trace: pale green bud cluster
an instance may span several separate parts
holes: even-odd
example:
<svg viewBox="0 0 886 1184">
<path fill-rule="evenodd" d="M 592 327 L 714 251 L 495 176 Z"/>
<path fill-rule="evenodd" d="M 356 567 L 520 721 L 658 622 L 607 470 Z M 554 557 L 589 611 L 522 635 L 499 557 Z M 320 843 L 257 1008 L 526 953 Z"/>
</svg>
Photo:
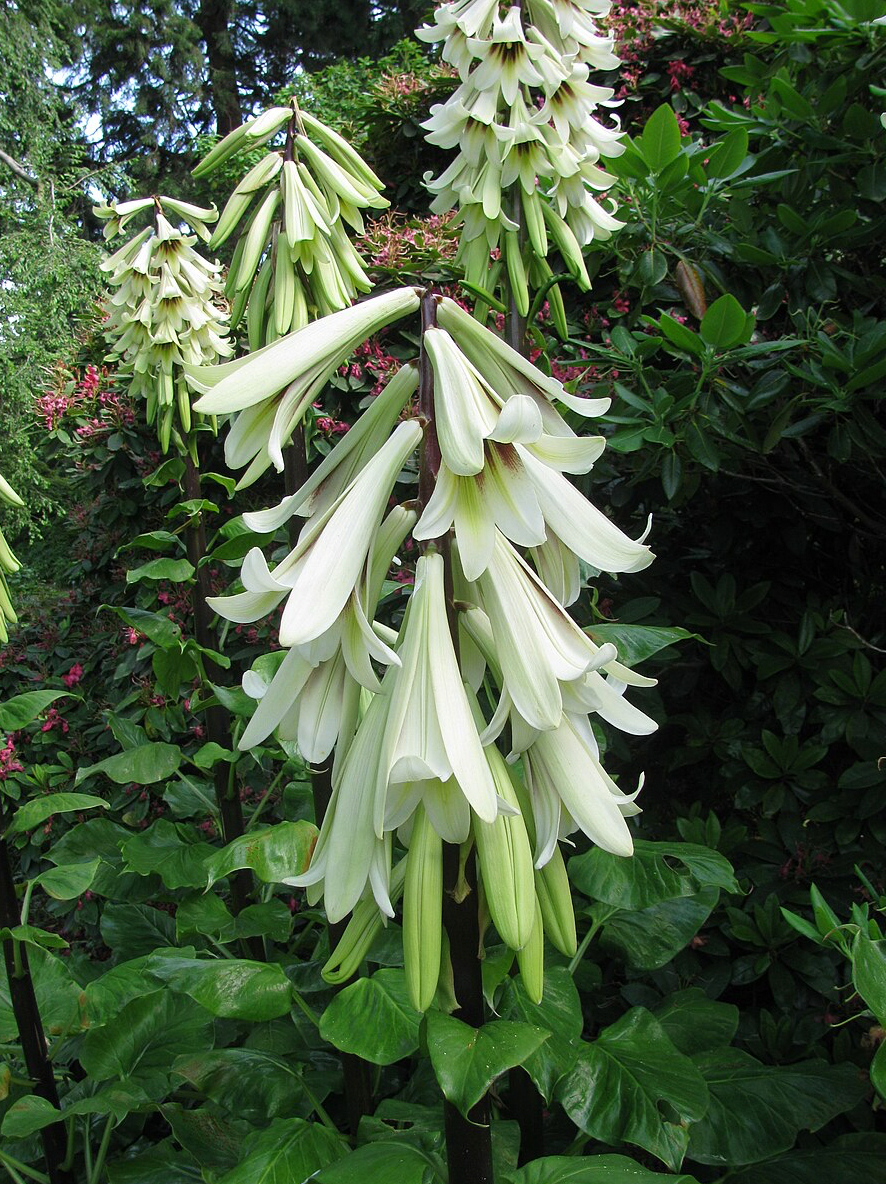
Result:
<svg viewBox="0 0 886 1184">
<path fill-rule="evenodd" d="M 223 210 L 211 240 L 218 247 L 240 228 L 225 289 L 232 302 L 232 328 L 237 326 L 245 312 L 250 350 L 254 350 L 308 324 L 312 320 L 345 308 L 371 287 L 360 256 L 353 246 L 347 228 L 358 234 L 364 232 L 363 209 L 384 209 L 390 204 L 381 195 L 382 182 L 343 137 L 294 105 L 273 108 L 230 133 L 194 168 L 194 176 L 204 176 L 233 155 L 266 144 L 285 128 L 285 147 L 267 152 L 240 180 Z"/>
<path fill-rule="evenodd" d="M 443 41 L 442 57 L 458 70 L 462 83 L 444 104 L 437 105 L 424 125 L 429 143 L 459 151 L 452 164 L 435 180 L 426 177 L 436 213 L 458 207 L 465 227 L 458 257 L 470 282 L 494 290 L 503 263 L 519 313 L 527 315 L 530 289 L 543 287 L 552 275 L 546 259 L 553 245 L 576 281 L 586 290 L 590 283 L 581 251 L 592 241 L 607 239 L 621 224 L 600 197 L 615 181 L 600 165 L 601 158 L 622 153 L 618 121 L 600 122 L 597 111 L 615 106 L 612 89 L 589 82 L 590 70 L 617 67 L 611 38 L 599 34 L 595 20 L 609 12 L 609 0 L 526 0 L 519 6 L 500 5 L 499 0 L 453 0 L 436 9 L 433 25 L 416 31 L 423 41 Z M 502 260 L 489 275 L 490 252 L 500 248 Z"/>
<path fill-rule="evenodd" d="M 135 397 L 145 399 L 147 422 L 155 425 L 164 453 L 173 437 L 184 450 L 192 428 L 190 388 L 183 367 L 212 363 L 231 354 L 219 264 L 206 261 L 193 247 L 198 238 L 208 242 L 210 235 L 206 224 L 217 220 L 216 208 L 205 209 L 165 197 L 151 197 L 96 208 L 97 215 L 106 220 L 106 237 L 122 233 L 132 218 L 151 210 L 152 221 L 100 265 L 114 291 L 104 305 L 107 315 L 105 331 L 113 358 L 120 360 L 120 374 Z M 181 229 L 181 222 L 196 233 L 192 235 Z"/>
<path fill-rule="evenodd" d="M 575 922 L 559 841 L 578 828 L 609 852 L 629 856 L 633 843 L 625 819 L 639 810 L 604 770 L 591 720 L 595 716 L 630 734 L 649 734 L 656 723 L 625 698 L 626 687 L 653 684 L 618 662 L 614 645 L 597 645 L 565 611 L 581 590 L 580 563 L 616 573 L 640 571 L 654 559 L 644 539 L 630 540 L 582 495 L 564 474 L 585 474 L 604 449 L 603 437 L 577 436 L 560 411 L 601 415 L 609 401 L 576 398 L 447 298 L 424 298 L 433 302 L 436 324 L 421 335 L 434 390 L 434 446 L 440 451 L 434 490 L 424 501 L 389 507 L 395 484 L 422 444 L 428 428 L 422 418 L 402 418 L 418 382 L 416 367 L 406 364 L 302 488 L 271 509 L 243 516 L 248 529 L 269 534 L 298 514 L 307 519 L 291 552 L 271 569 L 259 547 L 247 553 L 241 569 L 242 590 L 210 601 L 222 617 L 238 623 L 256 622 L 283 605 L 279 637 L 286 654 L 273 673 L 262 660 L 242 683 L 258 704 L 239 744 L 246 751 L 275 733 L 313 763 L 333 757 L 333 791 L 309 869 L 286 882 L 307 887 L 311 903 L 323 898 L 331 922 L 355 914 L 326 972 L 330 981 L 344 981 L 360 962 L 402 890 L 405 965 L 412 1001 L 427 1009 L 447 974 L 441 903 L 444 843 L 475 851 L 484 908 L 500 939 L 516 953 L 528 994 L 540 997 L 545 937 L 566 954 L 575 948 Z M 421 296 L 410 288 L 372 298 L 273 343 L 247 359 L 200 373 L 208 393 L 199 404 L 220 414 L 239 409 L 241 418 L 286 385 L 293 411 L 354 345 L 354 337 L 415 312 Z M 408 533 L 424 544 L 408 608 L 397 632 L 376 619 L 383 581 Z M 446 590 L 442 539 L 451 535 L 451 590 Z M 395 866 L 395 836 L 408 852 Z"/>
<path fill-rule="evenodd" d="M 7 625 L 16 623 L 17 617 L 12 602 L 6 577 L 20 570 L 21 565 L 9 546 L 0 529 L 0 643 L 5 643 L 8 639 Z M 24 506 L 24 502 L 0 473 L 0 502 L 20 508 Z"/>
</svg>

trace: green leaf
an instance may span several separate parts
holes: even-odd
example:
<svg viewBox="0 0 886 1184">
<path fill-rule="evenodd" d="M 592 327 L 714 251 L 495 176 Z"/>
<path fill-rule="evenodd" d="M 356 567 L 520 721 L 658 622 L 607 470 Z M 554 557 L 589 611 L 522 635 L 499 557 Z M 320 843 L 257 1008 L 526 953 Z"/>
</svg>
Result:
<svg viewBox="0 0 886 1184">
<path fill-rule="evenodd" d="M 882 1175 L 882 1167 L 886 1157 L 886 1135 L 874 1133 L 846 1134 L 826 1146 L 817 1145 L 801 1150 L 796 1150 L 769 1162 L 729 1173 L 729 1184 L 856 1184 L 877 1181 Z"/>
<path fill-rule="evenodd" d="M 185 936 L 196 933 L 214 937 L 223 942 L 231 941 L 236 935 L 236 919 L 219 896 L 208 893 L 204 895 L 193 897 L 181 903 L 176 910 L 175 921 L 177 939 L 181 941 Z"/>
<path fill-rule="evenodd" d="M 616 856 L 595 847 L 569 861 L 569 876 L 575 886 L 593 901 L 628 910 L 644 909 L 662 901 L 695 895 L 701 887 L 711 886 L 735 893 L 739 888 L 730 863 L 716 851 L 696 844 L 635 840 L 633 856 L 627 857 Z"/>
<path fill-rule="evenodd" d="M 304 1097 L 300 1076 L 295 1064 L 286 1059 L 260 1049 L 242 1048 L 225 1048 L 206 1052 L 199 1052 L 176 1058 L 172 1068 L 173 1074 L 189 1082 L 200 1094 L 232 1113 L 260 1126 L 270 1118 L 294 1116 Z"/>
<path fill-rule="evenodd" d="M 52 1103 L 40 1096 L 29 1094 L 15 1101 L 4 1116 L 0 1133 L 5 1137 L 13 1139 L 25 1138 L 49 1125 L 62 1119 L 62 1114 Z"/>
<path fill-rule="evenodd" d="M 100 857 L 89 862 L 68 864 L 46 870 L 35 878 L 34 883 L 40 886 L 53 898 L 59 900 L 69 900 L 78 898 L 91 886 L 101 862 Z"/>
<path fill-rule="evenodd" d="M 12 1105 L 4 1118 L 1 1134 L 13 1138 L 23 1138 L 58 1121 L 82 1115 L 95 1115 L 112 1116 L 119 1122 L 134 1110 L 149 1104 L 149 1099 L 139 1087 L 131 1083 L 117 1083 L 101 1089 L 89 1096 L 65 1105 L 61 1112 L 43 1098 L 35 1095 L 27 1095 Z"/>
<path fill-rule="evenodd" d="M 182 684 L 191 682 L 197 674 L 197 667 L 190 655 L 170 647 L 166 649 L 158 649 L 152 656 L 152 669 L 160 689 L 171 698 L 177 698 Z"/>
<path fill-rule="evenodd" d="M 763 1161 L 792 1147 L 800 1130 L 816 1130 L 836 1116 L 854 1106 L 865 1095 L 865 1087 L 853 1065 L 833 1066 L 822 1060 L 777 1067 L 763 1064 L 739 1049 L 721 1048 L 701 1053 L 693 1058 L 708 1084 L 711 1100 L 708 1112 L 690 1131 L 689 1155 L 700 1163 L 736 1166 Z"/>
<path fill-rule="evenodd" d="M 205 863 L 218 850 L 209 843 L 199 841 L 193 827 L 161 818 L 152 823 L 148 829 L 134 836 L 123 845 L 121 850 L 127 869 L 144 876 L 156 873 L 168 889 L 203 886 L 206 879 Z"/>
<path fill-rule="evenodd" d="M 152 1097 L 165 1091 L 172 1061 L 177 1055 L 211 1047 L 212 1017 L 195 1002 L 164 990 L 158 990 L 133 1000 L 120 1011 L 115 1022 L 88 1032 L 83 1039 L 79 1059 L 85 1071 L 96 1081 L 134 1078 Z"/>
<path fill-rule="evenodd" d="M 104 906 L 100 923 L 101 934 L 106 944 L 123 960 L 151 953 L 158 947 L 173 946 L 175 941 L 175 928 L 173 919 L 166 913 L 147 905 L 110 902 Z"/>
<path fill-rule="evenodd" d="M 665 627 L 615 624 L 596 622 L 585 630 L 599 645 L 609 641 L 618 647 L 619 661 L 632 667 L 664 649 L 681 641 L 690 639 L 703 640 L 699 635 L 677 627 Z"/>
<path fill-rule="evenodd" d="M 29 945 L 49 949 L 63 949 L 68 947 L 69 943 L 59 935 L 28 924 L 0 928 L 0 943 L 9 940 L 22 942 Z"/>
<path fill-rule="evenodd" d="M 316 1172 L 346 1155 L 348 1150 L 345 1140 L 319 1123 L 311 1123 L 298 1118 L 276 1119 L 269 1127 L 250 1136 L 245 1142 L 243 1158 L 236 1167 L 217 1179 L 217 1184 L 299 1184 L 314 1177 Z"/>
<path fill-rule="evenodd" d="M 114 1021 L 124 1006 L 136 999 L 159 990 L 160 982 L 151 972 L 153 966 L 160 966 L 172 957 L 193 958 L 196 952 L 193 946 L 180 949 L 160 945 L 155 947 L 148 953 L 115 965 L 87 984 L 83 993 L 89 1025 L 94 1029 Z"/>
<path fill-rule="evenodd" d="M 442 1178 L 427 1154 L 418 1147 L 402 1141 L 370 1143 L 357 1149 L 333 1165 L 322 1170 L 317 1178 L 319 1184 L 406 1184 L 436 1184 Z M 288 1180 L 281 1180 L 276 1184 L 289 1184 Z M 218 1184 L 229 1184 L 225 1181 Z"/>
<path fill-rule="evenodd" d="M 107 605 L 101 606 L 111 610 L 128 625 L 143 635 L 155 645 L 162 649 L 174 648 L 179 650 L 182 636 L 180 627 L 166 615 L 135 608 L 124 608 Z"/>
<path fill-rule="evenodd" d="M 657 324 L 664 336 L 676 347 L 697 357 L 704 356 L 704 345 L 699 336 L 692 330 L 678 321 L 668 313 L 661 313 Z"/>
<path fill-rule="evenodd" d="M 190 578 L 194 573 L 194 566 L 186 559 L 159 558 L 148 562 L 137 568 L 126 571 L 126 583 L 131 584 L 146 580 L 166 580 L 173 583 L 180 583 Z"/>
<path fill-rule="evenodd" d="M 540 1004 L 533 1003 L 527 995 L 519 978 L 511 977 L 506 981 L 498 1006 L 498 1012 L 502 1019 L 514 1019 L 550 1032 L 550 1036 L 537 1050 L 522 1061 L 522 1065 L 548 1103 L 552 1100 L 557 1081 L 572 1068 L 576 1060 L 584 1023 L 580 998 L 573 977 L 566 966 L 550 966 L 545 969 L 543 998 Z"/>
<path fill-rule="evenodd" d="M 110 1184 L 205 1184 L 205 1179 L 200 1168 L 192 1158 L 179 1147 L 173 1147 L 171 1142 L 156 1145 L 149 1151 L 134 1157 L 116 1160 L 108 1164 L 107 1171 Z"/>
<path fill-rule="evenodd" d="M 93 765 L 78 768 L 74 784 L 78 784 L 100 772 L 117 784 L 125 785 L 132 783 L 143 785 L 155 784 L 172 776 L 178 769 L 182 759 L 181 749 L 176 745 L 162 742 L 144 744 L 107 758 Z"/>
<path fill-rule="evenodd" d="M 167 981 L 173 990 L 188 995 L 214 1016 L 262 1022 L 288 1014 L 292 1004 L 292 987 L 280 965 L 232 959 L 207 960 L 195 959 L 171 959 L 164 967 L 153 971 Z"/>
<path fill-rule="evenodd" d="M 671 451 L 665 455 L 662 465 L 661 476 L 663 489 L 669 501 L 673 499 L 679 489 L 682 477 L 682 466 L 678 453 Z"/>
<path fill-rule="evenodd" d="M 175 1139 L 202 1167 L 207 1177 L 217 1178 L 220 1173 L 230 1171 L 241 1157 L 244 1139 L 249 1133 L 249 1127 L 238 1117 L 220 1113 L 215 1107 L 187 1106 L 172 1102 L 167 1102 L 159 1107 L 160 1112 L 171 1128 Z"/>
<path fill-rule="evenodd" d="M 700 323 L 700 335 L 705 342 L 720 351 L 727 349 L 741 341 L 745 331 L 747 315 L 735 297 L 727 293 L 718 298 L 708 309 Z"/>
<path fill-rule="evenodd" d="M 714 146 L 704 170 L 709 178 L 720 179 L 732 176 L 744 161 L 747 155 L 748 145 L 748 132 L 742 128 L 737 128 L 725 136 L 723 140 Z"/>
<path fill-rule="evenodd" d="M 624 1156 L 607 1154 L 578 1157 L 554 1156 L 539 1159 L 525 1166 L 511 1176 L 512 1184 L 697 1184 L 694 1178 L 687 1175 L 663 1175 L 647 1168 Z"/>
<path fill-rule="evenodd" d="M 161 551 L 180 546 L 180 540 L 178 536 L 166 530 L 156 530 L 138 535 L 131 541 L 120 546 L 117 552 L 122 552 L 126 550 L 139 548 L 157 551 Z"/>
<path fill-rule="evenodd" d="M 220 761 L 230 762 L 234 756 L 232 750 L 223 747 L 214 741 L 210 741 L 199 748 L 192 758 L 195 765 L 202 770 L 210 769 Z"/>
<path fill-rule="evenodd" d="M 625 1142 L 642 1147 L 677 1172 L 686 1151 L 689 1137 L 688 1124 L 701 1120 L 709 1103 L 708 1087 L 693 1061 L 678 1051 L 651 1012 L 637 1006 L 602 1032 L 594 1042 L 582 1046 L 575 1068 L 561 1081 L 556 1094 L 573 1123 L 592 1137 L 610 1145 Z M 660 1103 L 667 1103 L 667 1114 L 661 1112 Z"/>
<path fill-rule="evenodd" d="M 692 896 L 658 902 L 646 909 L 634 911 L 619 911 L 605 922 L 600 941 L 604 949 L 617 951 L 630 966 L 638 970 L 657 970 L 665 965 L 682 950 L 686 948 L 707 920 L 719 900 L 719 889 L 708 887 Z M 591 914 L 610 911 L 604 906 L 596 906 Z"/>
<path fill-rule="evenodd" d="M 7 831 L 8 834 L 18 834 L 32 829 L 54 814 L 78 812 L 93 808 L 109 809 L 109 803 L 100 798 L 90 795 L 75 793 L 54 793 L 30 800 L 16 810 Z"/>
<path fill-rule="evenodd" d="M 428 1051 L 434 1071 L 445 1097 L 465 1115 L 483 1097 L 494 1080 L 509 1069 L 521 1064 L 546 1041 L 551 1033 L 526 1023 L 497 1019 L 476 1028 L 441 1012 L 431 1011 L 426 1014 Z"/>
<path fill-rule="evenodd" d="M 701 989 L 694 987 L 675 992 L 653 1010 L 657 1020 L 678 1050 L 688 1056 L 729 1045 L 734 1037 L 739 1024 L 739 1009 L 734 1005 L 724 1003 L 708 998 Z"/>
<path fill-rule="evenodd" d="M 13 732 L 20 730 L 36 719 L 43 710 L 58 699 L 70 694 L 66 690 L 47 690 L 26 692 L 15 696 L 0 704 L 0 731 Z"/>
<path fill-rule="evenodd" d="M 45 950 L 36 947 L 29 950 L 28 959 L 43 1028 L 49 1038 L 79 1031 L 81 1024 L 81 988 L 73 979 L 67 966 L 62 960 Z M 19 1041 L 18 1029 L 12 1007 L 5 966 L 0 963 L 0 1043 L 6 1044 Z"/>
<path fill-rule="evenodd" d="M 649 118 L 642 133 L 636 143 L 645 161 L 654 172 L 658 172 L 679 156 L 681 149 L 681 134 L 675 113 L 669 104 L 664 103 Z"/>
<path fill-rule="evenodd" d="M 867 1005 L 881 1023 L 886 1023 L 886 940 L 874 941 L 860 930 L 853 941 L 852 953 L 853 982 L 856 989 Z"/>
<path fill-rule="evenodd" d="M 305 821 L 279 823 L 272 827 L 250 832 L 234 840 L 206 861 L 205 868 L 209 886 L 236 870 L 250 868 L 263 883 L 281 883 L 307 870 L 318 833 L 314 825 Z"/>
<path fill-rule="evenodd" d="M 398 969 L 381 969 L 368 978 L 361 978 L 340 991 L 332 1000 L 320 1019 L 320 1035 L 341 1051 L 352 1053 L 374 1064 L 383 1065 L 391 1064 L 411 1054 L 418 1046 L 421 1015 L 411 1007 L 403 971 Z"/>
</svg>

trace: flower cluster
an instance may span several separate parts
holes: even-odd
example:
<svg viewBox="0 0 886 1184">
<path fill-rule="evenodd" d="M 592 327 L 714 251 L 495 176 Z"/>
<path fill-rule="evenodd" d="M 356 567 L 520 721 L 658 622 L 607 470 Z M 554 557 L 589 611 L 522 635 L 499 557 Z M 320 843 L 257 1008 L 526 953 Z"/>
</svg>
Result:
<svg viewBox="0 0 886 1184">
<path fill-rule="evenodd" d="M 0 748 L 0 781 L 6 781 L 11 774 L 24 771 L 24 767 L 16 757 L 16 747 L 12 736 L 7 736 L 4 748 Z"/>
<path fill-rule="evenodd" d="M 417 31 L 423 41 L 444 41 L 442 55 L 458 70 L 462 83 L 447 101 L 434 107 L 425 127 L 430 144 L 459 150 L 455 159 L 439 178 L 429 182 L 436 213 L 459 207 L 465 228 L 459 254 L 469 282 L 488 287 L 489 252 L 501 245 L 512 292 L 522 316 L 529 310 L 528 287 L 541 285 L 551 274 L 545 262 L 551 239 L 569 271 L 584 288 L 590 287 L 581 249 L 595 239 L 606 239 L 622 224 L 596 195 L 608 190 L 615 179 L 600 166 L 600 159 L 622 153 L 618 121 L 597 119 L 599 109 L 613 107 L 613 91 L 590 81 L 590 71 L 617 67 L 612 39 L 599 33 L 596 21 L 609 10 L 608 0 L 527 0 L 520 6 L 501 5 L 498 0 L 452 0 L 436 9 L 433 25 Z M 529 273 L 521 228 L 530 248 Z"/>
<path fill-rule="evenodd" d="M 17 618 L 10 596 L 7 580 L 7 576 L 20 570 L 20 564 L 0 529 L 0 643 L 5 643 L 8 639 L 7 625 L 15 623 Z M 4 503 L 22 508 L 25 503 L 0 473 L 0 504 Z"/>
<path fill-rule="evenodd" d="M 211 363 L 232 353 L 227 337 L 227 315 L 219 302 L 222 291 L 219 264 L 207 262 L 192 248 L 198 237 L 208 241 L 207 223 L 217 219 L 216 208 L 204 209 L 174 199 L 146 198 L 97 208 L 96 214 L 107 221 L 105 232 L 109 237 L 122 232 L 133 217 L 151 209 L 154 220 L 101 264 L 115 290 L 106 305 L 106 331 L 112 355 L 121 359 L 120 373 L 134 397 L 145 397 L 148 423 L 155 423 L 162 450 L 167 450 L 174 431 L 182 448 L 192 429 L 191 396 L 182 366 Z M 196 232 L 190 236 L 166 217 L 167 213 Z"/>
<path fill-rule="evenodd" d="M 212 246 L 219 246 L 247 219 L 232 260 L 225 288 L 233 302 L 232 326 L 246 313 L 250 349 L 254 350 L 308 324 L 311 319 L 344 309 L 371 287 L 361 257 L 352 244 L 347 230 L 364 233 L 363 209 L 384 209 L 390 204 L 380 193 L 383 184 L 348 142 L 316 118 L 294 106 L 276 107 L 246 122 L 219 142 L 194 170 L 194 176 L 203 176 L 237 153 L 266 144 L 285 128 L 285 147 L 267 152 L 244 176 L 225 205 L 212 238 Z"/>
<path fill-rule="evenodd" d="M 597 717 L 630 734 L 648 734 L 656 724 L 625 697 L 626 687 L 652 684 L 618 662 L 614 645 L 596 646 L 565 611 L 581 590 L 581 563 L 616 573 L 642 570 L 654 557 L 642 538 L 633 542 L 581 495 L 564 474 L 586 474 L 604 449 L 603 438 L 575 435 L 559 409 L 586 416 L 602 414 L 609 401 L 576 398 L 451 300 L 425 294 L 424 367 L 434 386 L 432 417 L 402 418 L 419 381 L 415 365 L 405 364 L 301 488 L 274 508 L 244 515 L 248 529 L 270 534 L 297 513 L 307 519 L 291 552 L 271 569 L 259 547 L 248 552 L 241 569 L 242 590 L 210 601 L 222 617 L 239 624 L 257 621 L 282 606 L 279 653 L 265 654 L 243 678 L 244 690 L 258 702 L 239 744 L 249 750 L 272 735 L 296 743 L 307 762 L 324 761 L 335 747 L 332 796 L 308 871 L 285 882 L 308 886 L 311 902 L 322 896 L 332 922 L 354 911 L 351 929 L 326 971 L 340 976 L 402 893 L 407 977 L 414 1005 L 424 1010 L 436 992 L 442 947 L 439 884 L 443 843 L 476 843 L 484 898 L 497 933 L 516 952 L 528 991 L 539 997 L 544 934 L 566 952 L 574 950 L 575 926 L 558 840 L 578 828 L 607 850 L 626 856 L 633 848 L 625 817 L 637 812 L 634 797 L 619 790 L 602 766 L 591 720 Z M 261 352 L 237 373 L 256 398 L 281 379 L 298 388 L 337 361 L 342 347 L 337 314 L 315 325 L 316 349 L 296 348 L 306 330 Z M 376 619 L 382 584 L 395 555 L 410 534 L 422 545 L 408 608 L 398 631 Z M 422 487 L 419 500 L 390 505 L 397 478 L 421 445 L 425 474 L 433 456 L 433 490 Z M 408 847 L 407 859 L 394 863 L 394 834 Z M 451 553 L 452 589 L 447 590 L 446 557 Z M 518 779 L 504 754 L 523 763 Z"/>
</svg>

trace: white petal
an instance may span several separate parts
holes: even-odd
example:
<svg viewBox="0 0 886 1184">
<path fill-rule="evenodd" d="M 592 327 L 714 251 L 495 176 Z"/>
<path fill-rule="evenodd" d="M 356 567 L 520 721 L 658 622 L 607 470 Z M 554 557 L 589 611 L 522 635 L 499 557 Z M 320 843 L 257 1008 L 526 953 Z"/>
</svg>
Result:
<svg viewBox="0 0 886 1184">
<path fill-rule="evenodd" d="M 495 428 L 489 438 L 500 443 L 520 442 L 526 444 L 538 441 L 542 434 L 542 418 L 537 403 L 531 397 L 524 395 L 514 395 L 505 402 Z"/>
<path fill-rule="evenodd" d="M 298 652 L 290 649 L 270 685 L 258 704 L 254 713 L 238 744 L 240 751 L 246 751 L 265 740 L 280 723 L 300 694 L 313 668 Z"/>
</svg>

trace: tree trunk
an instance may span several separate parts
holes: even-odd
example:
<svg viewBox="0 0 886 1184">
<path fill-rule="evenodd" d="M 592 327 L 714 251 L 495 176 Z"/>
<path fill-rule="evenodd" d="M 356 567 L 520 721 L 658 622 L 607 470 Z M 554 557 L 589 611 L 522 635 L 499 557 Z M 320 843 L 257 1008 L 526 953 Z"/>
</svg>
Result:
<svg viewBox="0 0 886 1184">
<path fill-rule="evenodd" d="M 236 64 L 230 27 L 233 13 L 233 0 L 203 0 L 195 18 L 206 48 L 210 94 L 216 120 L 216 130 L 223 137 L 242 123 L 242 114 L 238 90 Z"/>
</svg>

